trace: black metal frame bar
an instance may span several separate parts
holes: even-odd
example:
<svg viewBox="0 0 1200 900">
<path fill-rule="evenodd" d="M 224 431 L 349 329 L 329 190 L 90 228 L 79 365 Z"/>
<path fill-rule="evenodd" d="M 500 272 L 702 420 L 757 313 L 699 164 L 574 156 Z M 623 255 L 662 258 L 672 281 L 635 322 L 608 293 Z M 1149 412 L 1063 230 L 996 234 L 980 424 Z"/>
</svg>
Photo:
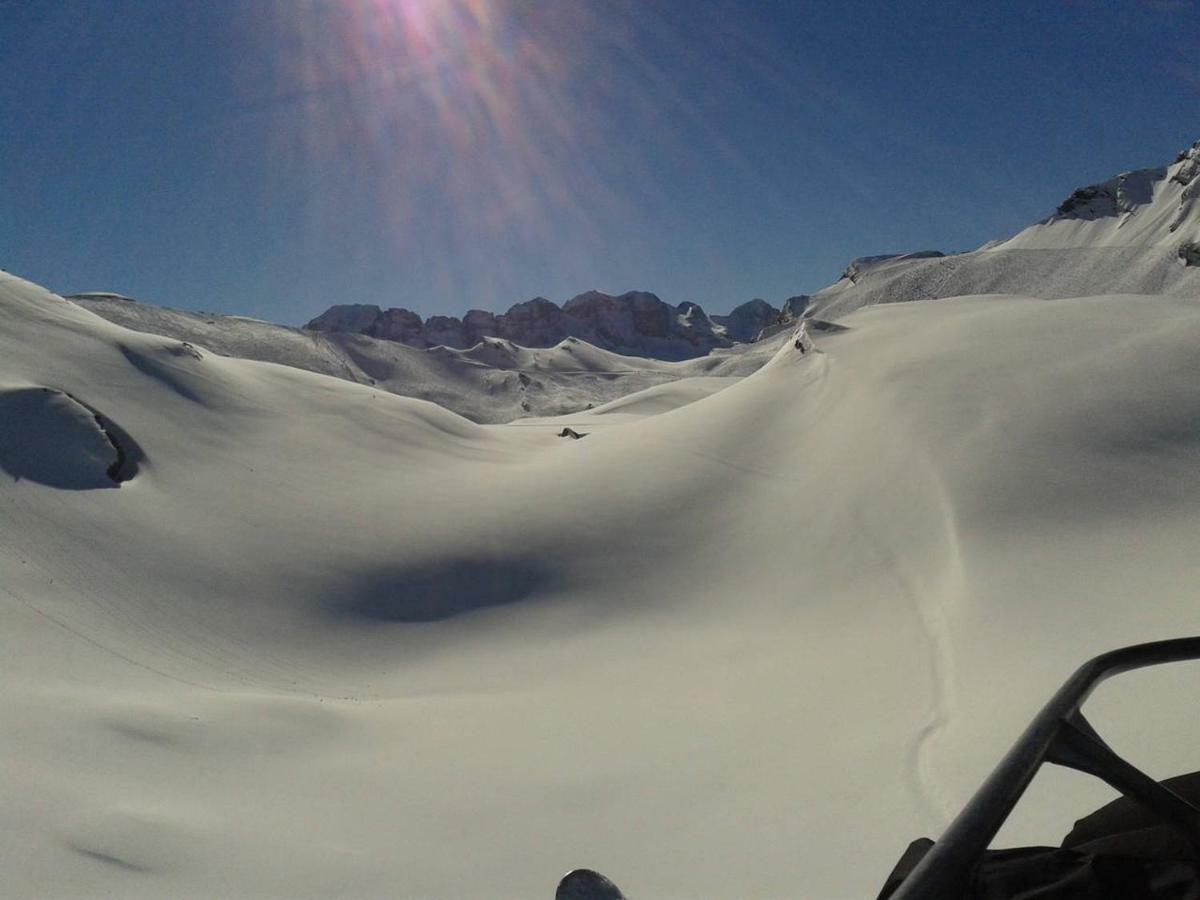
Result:
<svg viewBox="0 0 1200 900">
<path fill-rule="evenodd" d="M 892 895 L 891 900 L 959 900 L 966 895 L 974 871 L 991 842 L 1044 761 L 1089 773 L 1103 780 L 1169 824 L 1200 848 L 1200 809 L 1123 760 L 1107 746 L 1079 711 L 1096 686 L 1111 676 L 1139 668 L 1173 662 L 1200 659 L 1200 636 L 1133 645 L 1097 656 L 1078 668 L 1042 709 L 937 842 Z"/>
</svg>

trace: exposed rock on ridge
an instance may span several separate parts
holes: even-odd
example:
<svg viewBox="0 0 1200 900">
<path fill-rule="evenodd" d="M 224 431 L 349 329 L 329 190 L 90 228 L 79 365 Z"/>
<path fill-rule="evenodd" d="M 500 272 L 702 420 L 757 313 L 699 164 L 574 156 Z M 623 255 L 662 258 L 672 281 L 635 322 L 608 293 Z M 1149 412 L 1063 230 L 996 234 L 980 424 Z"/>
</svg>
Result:
<svg viewBox="0 0 1200 900">
<path fill-rule="evenodd" d="M 863 306 L 998 292 L 1050 299 L 1108 294 L 1153 294 L 1194 297 L 1200 290 L 1200 149 L 1199 140 L 1177 156 L 1173 164 L 1122 173 L 1100 183 L 1077 189 L 1050 215 L 1008 238 L 988 243 L 973 252 L 945 255 L 934 253 L 865 257 L 852 261 L 839 281 L 814 295 L 806 315 L 834 321 Z"/>
<path fill-rule="evenodd" d="M 1166 177 L 1166 167 L 1158 167 L 1120 174 L 1102 183 L 1077 189 L 1058 207 L 1053 218 L 1093 219 L 1105 216 L 1116 216 L 1131 212 L 1137 207 L 1151 202 L 1155 183 Z"/>
<path fill-rule="evenodd" d="M 782 312 L 762 299 L 755 298 L 735 308 L 727 316 L 711 316 L 714 322 L 725 329 L 725 333 L 730 339 L 740 342 L 753 342 L 763 329 L 776 323 Z"/>
<path fill-rule="evenodd" d="M 569 299 L 562 307 L 540 296 L 515 305 L 502 315 L 472 309 L 462 318 L 435 315 L 426 320 L 404 308 L 384 310 L 375 305 L 341 305 L 332 307 L 306 325 L 309 330 L 363 334 L 420 348 L 439 346 L 465 350 L 490 337 L 504 338 L 525 347 L 552 347 L 571 336 L 617 353 L 677 361 L 706 355 L 712 350 L 755 340 L 764 328 L 778 323 L 783 312 L 760 298 L 744 303 L 725 316 L 709 317 L 699 305 L 687 301 L 672 307 L 650 292 L 635 291 L 616 296 L 593 290 Z"/>
</svg>

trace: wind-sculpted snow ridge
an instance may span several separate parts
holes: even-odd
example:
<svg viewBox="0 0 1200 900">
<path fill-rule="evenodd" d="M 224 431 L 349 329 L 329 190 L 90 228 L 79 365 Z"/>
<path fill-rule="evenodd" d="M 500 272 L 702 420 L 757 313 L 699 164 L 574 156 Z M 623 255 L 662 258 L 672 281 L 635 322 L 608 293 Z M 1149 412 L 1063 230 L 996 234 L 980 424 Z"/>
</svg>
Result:
<svg viewBox="0 0 1200 900">
<path fill-rule="evenodd" d="M 439 346 L 421 350 L 395 341 L 344 332 L 319 332 L 285 327 L 242 317 L 179 311 L 130 301 L 120 296 L 93 294 L 68 297 L 74 303 L 106 319 L 132 329 L 168 337 L 230 357 L 278 363 L 371 386 L 394 394 L 432 401 L 479 423 L 500 423 L 527 416 L 554 415 L 584 410 L 655 385 L 692 377 L 740 377 L 760 367 L 774 350 L 774 344 L 737 346 L 694 359 L 672 362 L 618 355 L 571 336 L 548 348 L 523 347 L 506 338 L 485 338 L 466 350 Z M 153 368 L 158 364 L 150 357 L 139 364 Z"/>
<path fill-rule="evenodd" d="M 1048 299 L 1118 293 L 1196 296 L 1200 291 L 1200 141 L 1180 154 L 1172 165 L 1123 173 L 1104 182 L 1074 191 L 1050 216 L 1005 240 L 992 242 L 971 253 L 943 255 L 934 252 L 865 258 L 852 263 L 839 281 L 814 295 L 808 314 L 834 320 L 864 306 L 985 293 L 1011 293 Z"/>
<path fill-rule="evenodd" d="M 716 349 L 753 341 L 763 329 L 777 323 L 784 312 L 761 299 L 749 300 L 724 316 L 710 316 L 696 303 L 684 302 L 673 308 L 651 293 L 636 291 L 614 296 L 593 290 L 572 298 L 562 307 L 542 297 L 516 304 L 501 316 L 482 310 L 470 310 L 463 318 L 438 316 L 423 320 L 418 314 L 402 308 L 384 310 L 374 305 L 335 305 L 307 324 L 307 329 L 323 332 L 362 334 L 419 348 L 442 346 L 465 350 L 491 338 L 504 339 L 525 347 L 546 348 L 572 337 L 620 354 L 672 361 L 701 357 Z"/>
</svg>

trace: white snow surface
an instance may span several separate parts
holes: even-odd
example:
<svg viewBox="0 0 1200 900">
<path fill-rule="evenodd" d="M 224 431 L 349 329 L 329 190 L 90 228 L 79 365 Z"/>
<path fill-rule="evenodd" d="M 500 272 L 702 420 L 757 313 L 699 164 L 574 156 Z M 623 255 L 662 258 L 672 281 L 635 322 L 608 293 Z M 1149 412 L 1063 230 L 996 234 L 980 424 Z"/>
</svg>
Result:
<svg viewBox="0 0 1200 900">
<path fill-rule="evenodd" d="M 924 254 L 868 257 L 852 262 L 841 279 L 813 296 L 808 313 L 833 321 L 865 306 L 972 294 L 1009 293 L 1049 299 L 1120 293 L 1161 294 L 1184 297 L 1200 297 L 1200 264 L 1185 265 L 1180 248 L 1191 244 L 1193 261 L 1200 258 L 1200 144 L 1196 143 L 1170 165 L 1124 173 L 1099 184 L 1078 190 L 1050 216 L 1007 239 L 989 243 L 970 253 L 931 256 Z"/>
<path fill-rule="evenodd" d="M 1049 301 L 1013 296 L 972 297 L 859 309 L 804 353 L 784 341 L 768 364 L 740 381 L 682 380 L 564 419 L 481 426 L 430 403 L 277 364 L 227 358 L 112 324 L 26 281 L 0 274 L 0 816 L 6 897 L 269 897 L 540 898 L 572 866 L 597 867 L 638 898 L 872 897 L 909 839 L 938 833 L 1060 681 L 1084 658 L 1120 644 L 1197 633 L 1200 554 L 1200 307 L 1193 298 L 1113 295 Z M 1112 681 L 1089 703 L 1089 716 L 1120 752 L 1159 778 L 1197 768 L 1199 666 L 1181 664 Z M 1112 792 L 1085 777 L 1055 771 L 1039 778 L 1000 843 L 1053 842 Z M 28 402 L 44 386 L 105 417 L 142 450 L 136 476 L 117 487 L 94 478 L 108 452 L 85 416 L 67 401 Z M 22 436 L 55 436 L 57 460 L 77 478 L 65 487 L 22 452 Z M 589 433 L 578 441 L 555 436 L 561 424 Z"/>
<path fill-rule="evenodd" d="M 709 355 L 677 362 L 621 355 L 570 337 L 549 348 L 525 348 L 503 338 L 487 338 L 469 350 L 444 347 L 416 348 L 401 343 L 348 332 L 322 332 L 286 327 L 237 316 L 189 312 L 128 301 L 115 295 L 71 295 L 71 301 L 111 321 L 139 331 L 171 337 L 226 356 L 279 363 L 434 402 L 479 423 L 500 423 L 523 417 L 554 415 L 584 410 L 655 385 L 693 377 L 740 377 L 754 371 L 768 360 L 780 342 L 713 350 Z"/>
</svg>

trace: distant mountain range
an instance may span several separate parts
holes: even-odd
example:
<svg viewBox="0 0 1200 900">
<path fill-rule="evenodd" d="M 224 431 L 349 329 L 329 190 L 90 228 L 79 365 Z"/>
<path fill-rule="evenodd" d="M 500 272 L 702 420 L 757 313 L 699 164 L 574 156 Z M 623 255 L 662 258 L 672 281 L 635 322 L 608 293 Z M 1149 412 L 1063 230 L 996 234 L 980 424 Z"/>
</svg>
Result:
<svg viewBox="0 0 1200 900">
<path fill-rule="evenodd" d="M 696 303 L 667 304 L 652 293 L 637 291 L 614 296 L 597 291 L 582 293 L 561 306 L 541 297 L 517 304 L 501 315 L 473 309 L 461 317 L 435 316 L 425 319 L 405 308 L 383 309 L 376 305 L 335 305 L 306 325 L 309 330 L 361 334 L 418 347 L 470 348 L 486 338 L 504 338 L 526 347 L 550 347 L 571 336 L 616 353 L 668 360 L 687 359 L 773 334 L 805 315 L 833 320 L 865 305 L 972 294 L 1011 293 L 1048 298 L 1118 293 L 1200 295 L 1200 141 L 1178 155 L 1173 164 L 1119 174 L 1101 183 L 1077 189 L 1049 216 L 1013 236 L 967 253 L 947 254 L 934 250 L 861 257 L 849 263 L 839 280 L 816 294 L 791 297 L 779 309 L 760 299 L 749 300 L 726 315 L 708 315 Z"/>
<path fill-rule="evenodd" d="M 418 348 L 441 346 L 465 350 L 488 338 L 503 338 L 525 347 L 538 348 L 553 347 L 570 336 L 615 353 L 667 360 L 681 360 L 707 355 L 711 350 L 754 341 L 764 329 L 793 320 L 803 313 L 809 298 L 805 296 L 792 297 L 779 309 L 759 298 L 743 303 L 727 315 L 708 315 L 697 303 L 685 302 L 672 307 L 650 292 L 635 291 L 615 296 L 593 290 L 572 298 L 561 307 L 542 296 L 514 305 L 502 315 L 474 308 L 461 317 L 433 316 L 426 319 L 405 308 L 383 309 L 377 305 L 335 305 L 305 325 L 308 330 L 361 334 Z"/>
<path fill-rule="evenodd" d="M 430 401 L 479 423 L 500 423 L 527 416 L 550 416 L 596 407 L 641 390 L 685 378 L 730 379 L 748 375 L 763 365 L 777 348 L 778 340 L 736 345 L 694 359 L 670 361 L 620 355 L 571 336 L 548 348 L 525 348 L 506 338 L 486 337 L 470 348 L 417 347 L 350 331 L 321 332 L 278 325 L 244 317 L 173 310 L 136 302 L 112 293 L 75 294 L 68 299 L 103 318 L 133 330 L 169 337 L 223 356 L 281 364 L 379 388 L 388 392 Z"/>
<path fill-rule="evenodd" d="M 1120 293 L 1200 297 L 1200 141 L 1167 165 L 1125 173 L 1072 192 L 1052 214 L 1015 235 L 967 253 L 916 252 L 862 257 L 851 262 L 836 282 L 811 296 L 795 296 L 778 308 L 756 298 L 724 315 L 709 315 L 693 302 L 671 306 L 649 292 L 633 292 L 614 296 L 591 290 L 560 306 L 542 297 L 519 303 L 500 315 L 473 309 L 461 317 L 421 317 L 412 311 L 368 305 L 336 305 L 299 330 L 239 317 L 183 312 L 132 302 L 111 293 L 76 294 L 69 298 L 99 315 L 130 328 L 178 338 L 225 355 L 275 362 L 376 386 L 393 393 L 429 399 L 480 422 L 500 422 L 524 415 L 550 415 L 597 405 L 651 385 L 694 375 L 739 377 L 757 369 L 769 356 L 770 347 L 746 345 L 792 329 L 799 318 L 808 319 L 811 330 L 837 330 L 829 324 L 864 306 L 966 295 L 1003 293 L 1050 299 Z"/>
</svg>

